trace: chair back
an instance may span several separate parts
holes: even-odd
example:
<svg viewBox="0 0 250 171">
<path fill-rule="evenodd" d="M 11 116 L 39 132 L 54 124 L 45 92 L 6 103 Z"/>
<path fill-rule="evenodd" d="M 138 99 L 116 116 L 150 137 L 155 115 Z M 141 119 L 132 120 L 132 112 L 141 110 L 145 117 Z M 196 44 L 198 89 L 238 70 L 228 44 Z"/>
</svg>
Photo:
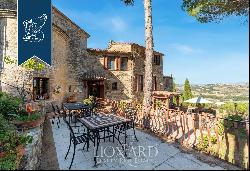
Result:
<svg viewBox="0 0 250 171">
<path fill-rule="evenodd" d="M 81 110 L 80 114 L 81 112 L 80 117 L 85 117 L 92 116 L 94 114 L 93 109 L 92 107 L 90 108 L 81 109 Z"/>
<path fill-rule="evenodd" d="M 52 109 L 55 114 L 56 112 L 56 110 L 54 105 L 52 104 L 54 103 L 51 103 Z"/>
<path fill-rule="evenodd" d="M 132 120 L 134 122 L 136 118 L 137 110 L 135 108 L 129 107 L 130 108 L 126 108 L 125 111 L 125 117 L 128 119 Z"/>
<path fill-rule="evenodd" d="M 56 109 L 59 114 L 62 113 L 59 111 L 61 111 L 58 105 L 56 105 Z"/>
<path fill-rule="evenodd" d="M 70 135 L 73 139 L 74 137 L 74 141 L 76 137 L 72 127 L 69 122 L 65 119 L 64 120 L 70 132 Z"/>
</svg>

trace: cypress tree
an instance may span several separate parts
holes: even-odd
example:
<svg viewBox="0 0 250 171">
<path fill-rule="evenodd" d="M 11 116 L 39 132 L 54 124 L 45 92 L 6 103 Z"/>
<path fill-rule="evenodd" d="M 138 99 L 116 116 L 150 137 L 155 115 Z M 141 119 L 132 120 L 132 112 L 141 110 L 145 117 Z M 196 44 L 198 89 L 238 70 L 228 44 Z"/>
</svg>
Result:
<svg viewBox="0 0 250 171">
<path fill-rule="evenodd" d="M 184 85 L 183 100 L 185 100 L 189 99 L 193 97 L 190 84 L 188 79 L 186 79 Z"/>
</svg>

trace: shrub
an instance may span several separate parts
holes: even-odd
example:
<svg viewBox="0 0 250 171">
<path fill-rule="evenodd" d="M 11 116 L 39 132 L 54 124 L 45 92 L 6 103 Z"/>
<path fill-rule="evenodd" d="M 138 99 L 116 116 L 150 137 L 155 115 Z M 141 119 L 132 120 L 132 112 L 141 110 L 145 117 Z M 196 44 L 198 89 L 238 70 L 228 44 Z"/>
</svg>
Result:
<svg viewBox="0 0 250 171">
<path fill-rule="evenodd" d="M 16 170 L 16 165 L 17 155 L 15 153 L 11 153 L 13 154 L 10 154 L 2 158 L 0 158 L 0 170 Z"/>
<path fill-rule="evenodd" d="M 233 132 L 237 130 L 235 129 L 234 128 L 234 122 L 237 121 L 239 125 L 240 123 L 244 120 L 244 116 L 242 115 L 229 115 L 224 118 L 224 119 L 219 121 L 218 128 L 218 132 L 220 136 L 224 136 L 225 132 L 225 128 L 229 133 L 233 134 L 231 133 L 235 134 Z M 238 132 L 241 139 L 245 140 L 246 138 L 246 130 L 244 126 L 242 127 L 243 126 L 238 125 Z"/>
<path fill-rule="evenodd" d="M 33 138 L 32 136 L 27 136 L 23 134 L 19 134 L 16 130 L 16 127 L 8 122 L 8 121 L 4 119 L 4 116 L 0 114 L 0 152 L 2 152 L 6 153 L 6 156 L 0 158 L 0 170 L 12 170 L 16 169 L 17 151 L 17 146 L 21 145 L 25 146 L 27 144 L 32 142 Z"/>
<path fill-rule="evenodd" d="M 27 114 L 24 113 L 20 115 L 21 114 L 17 115 L 17 118 L 16 116 L 15 120 L 20 121 L 34 121 L 41 118 L 42 116 L 43 118 L 43 114 L 39 112 L 32 112 L 31 114 L 25 113 Z"/>
<path fill-rule="evenodd" d="M 9 120 L 13 119 L 13 116 L 9 114 L 16 114 L 18 113 L 18 109 L 21 102 L 21 100 L 19 98 L 13 97 L 10 95 L 9 94 L 0 92 L 0 114 L 2 114 L 3 115 L 5 119 Z"/>
<path fill-rule="evenodd" d="M 119 105 L 118 105 L 121 110 L 124 111 L 126 109 L 127 105 L 128 104 L 124 101 L 122 99 L 119 103 Z"/>
<path fill-rule="evenodd" d="M 163 105 L 162 101 L 158 100 L 157 99 L 155 103 L 158 108 L 161 108 Z"/>
<path fill-rule="evenodd" d="M 228 102 L 224 104 L 225 105 L 220 106 L 219 110 L 221 113 L 224 109 L 226 112 L 226 113 L 230 113 L 231 114 L 235 113 L 235 106 L 236 108 L 236 112 L 242 115 L 245 115 L 249 113 L 249 104 L 247 103 L 238 103 L 234 104 L 233 102 Z"/>
<path fill-rule="evenodd" d="M 210 152 L 208 150 L 209 144 L 209 140 L 208 135 L 203 135 L 203 142 L 201 141 L 201 137 L 199 137 L 197 146 L 196 147 L 198 150 L 206 152 Z M 211 143 L 212 145 L 217 144 L 217 139 L 215 135 L 211 135 Z"/>
</svg>

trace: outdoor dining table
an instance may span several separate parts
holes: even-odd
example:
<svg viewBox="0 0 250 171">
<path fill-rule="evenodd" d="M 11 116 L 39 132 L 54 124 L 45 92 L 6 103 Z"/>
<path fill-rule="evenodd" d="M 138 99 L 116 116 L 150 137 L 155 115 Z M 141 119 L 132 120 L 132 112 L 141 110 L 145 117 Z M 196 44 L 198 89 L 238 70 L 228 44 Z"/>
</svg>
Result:
<svg viewBox="0 0 250 171">
<path fill-rule="evenodd" d="M 91 110 L 91 107 L 83 104 L 84 103 L 77 102 L 79 103 L 64 103 L 63 106 L 65 109 L 69 111 L 70 118 L 72 115 L 72 111 L 77 111 L 81 110 L 79 111 L 86 110 L 88 111 Z"/>
<path fill-rule="evenodd" d="M 85 105 L 82 103 L 78 103 L 80 102 L 76 103 L 64 103 L 63 105 L 66 109 L 70 111 L 75 110 L 87 109 L 91 107 L 86 105 Z"/>
<path fill-rule="evenodd" d="M 125 141 L 123 145 L 120 140 L 120 139 L 116 137 L 116 126 L 123 125 L 126 127 L 126 126 L 131 120 L 112 114 L 104 114 L 98 113 L 98 114 L 87 117 L 78 118 L 79 122 L 80 122 L 87 128 L 87 132 L 88 142 L 89 142 L 89 140 L 93 142 L 95 147 L 96 147 L 96 150 L 94 158 L 95 164 L 96 166 L 97 160 L 97 154 L 100 141 L 100 139 L 104 139 L 104 142 L 106 138 L 113 138 L 113 143 L 115 138 L 116 139 L 117 139 L 119 143 L 122 147 L 125 153 L 125 157 L 126 156 L 126 152 L 127 136 L 126 129 L 124 130 L 125 138 L 124 137 Z M 100 137 L 100 131 L 101 133 L 104 129 L 104 136 L 102 137 Z M 108 133 L 108 135 L 106 137 L 105 132 L 106 130 Z M 87 151 L 89 147 L 89 143 L 87 145 Z M 110 129 L 111 127 L 112 129 L 112 130 Z M 92 132 L 92 136 L 91 134 Z"/>
</svg>

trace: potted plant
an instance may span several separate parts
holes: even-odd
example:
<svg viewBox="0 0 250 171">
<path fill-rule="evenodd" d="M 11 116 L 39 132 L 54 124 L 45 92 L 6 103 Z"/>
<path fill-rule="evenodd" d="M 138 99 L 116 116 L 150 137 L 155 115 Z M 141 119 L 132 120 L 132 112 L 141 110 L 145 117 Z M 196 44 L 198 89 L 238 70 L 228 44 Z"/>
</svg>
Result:
<svg viewBox="0 0 250 171">
<path fill-rule="evenodd" d="M 42 112 L 36 111 L 28 112 L 22 109 L 17 115 L 14 116 L 16 116 L 14 120 L 13 119 L 13 124 L 14 124 L 19 127 L 32 128 L 38 127 L 39 126 L 44 122 L 45 118 L 44 114 Z"/>
<path fill-rule="evenodd" d="M 95 101 L 95 97 L 93 96 L 88 96 L 90 97 L 83 100 L 83 104 L 88 105 L 86 106 L 94 107 Z"/>
</svg>

